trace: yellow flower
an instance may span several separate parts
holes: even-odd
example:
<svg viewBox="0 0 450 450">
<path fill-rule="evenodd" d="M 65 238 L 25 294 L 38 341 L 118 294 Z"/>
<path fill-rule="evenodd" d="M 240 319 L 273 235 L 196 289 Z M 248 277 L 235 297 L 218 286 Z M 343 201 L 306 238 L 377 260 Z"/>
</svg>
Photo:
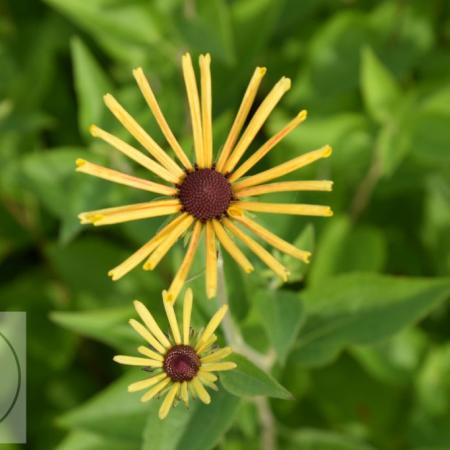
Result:
<svg viewBox="0 0 450 450">
<path fill-rule="evenodd" d="M 150 85 L 141 68 L 134 70 L 133 74 L 140 89 L 162 132 L 178 160 L 174 160 L 158 145 L 112 95 L 108 94 L 103 97 L 106 105 L 117 119 L 148 152 L 149 156 L 95 125 L 91 126 L 91 133 L 157 175 L 164 183 L 158 183 L 119 172 L 82 160 L 77 160 L 77 170 L 97 177 L 166 196 L 165 199 L 80 213 L 81 222 L 104 225 L 173 214 L 175 217 L 144 245 L 127 259 L 108 273 L 116 281 L 146 259 L 144 269 L 153 270 L 176 242 L 191 228 L 192 232 L 185 256 L 168 290 L 168 300 L 175 301 L 187 277 L 200 241 L 202 230 L 206 229 L 206 290 L 209 298 L 215 297 L 217 282 L 217 241 L 247 273 L 254 269 L 235 241 L 244 244 L 285 282 L 288 276 L 287 269 L 243 229 L 247 229 L 274 247 L 305 262 L 309 261 L 310 253 L 296 248 L 250 218 L 246 212 L 257 212 L 320 216 L 332 216 L 329 206 L 302 204 L 269 203 L 252 201 L 252 197 L 276 192 L 297 191 L 331 191 L 333 182 L 327 180 L 268 182 L 330 155 L 332 150 L 328 145 L 297 157 L 277 166 L 248 177 L 243 177 L 288 134 L 306 119 L 306 111 L 302 111 L 243 162 L 243 156 L 273 109 L 290 86 L 290 80 L 284 77 L 279 80 L 259 106 L 246 126 L 248 116 L 266 69 L 258 67 L 253 74 L 227 138 L 216 158 L 213 154 L 212 129 L 212 104 L 209 54 L 200 56 L 200 96 L 190 55 L 186 53 L 181 59 L 191 119 L 196 164 L 191 163 L 172 132 L 158 104 Z"/>
<path fill-rule="evenodd" d="M 143 357 L 128 356 L 120 355 L 114 357 L 114 361 L 121 364 L 139 366 L 152 371 L 152 375 L 148 378 L 129 385 L 128 392 L 135 392 L 149 389 L 141 398 L 141 402 L 146 402 L 158 395 L 166 394 L 159 411 L 159 416 L 162 420 L 167 416 L 175 400 L 180 398 L 187 407 L 189 403 L 189 396 L 198 397 L 203 403 L 208 404 L 212 400 L 204 386 L 217 390 L 216 382 L 218 378 L 213 372 L 231 370 L 236 367 L 235 362 L 220 361 L 232 353 L 231 347 L 217 348 L 212 348 L 217 338 L 214 333 L 227 312 L 227 305 L 222 306 L 211 319 L 205 329 L 196 336 L 192 337 L 190 327 L 193 298 L 192 290 L 188 289 L 184 297 L 182 322 L 180 327 L 174 311 L 173 302 L 167 301 L 167 291 L 163 292 L 163 301 L 171 331 L 171 337 L 167 336 L 163 333 L 148 309 L 139 301 L 134 302 L 135 308 L 143 323 L 131 319 L 129 323 L 138 334 L 147 341 L 150 346 L 140 346 L 137 350 Z"/>
</svg>

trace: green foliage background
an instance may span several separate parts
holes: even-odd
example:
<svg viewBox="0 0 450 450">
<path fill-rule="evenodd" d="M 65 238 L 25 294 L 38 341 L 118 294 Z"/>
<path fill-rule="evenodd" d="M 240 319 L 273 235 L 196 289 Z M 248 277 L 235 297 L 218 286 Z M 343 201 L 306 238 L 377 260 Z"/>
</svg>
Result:
<svg viewBox="0 0 450 450">
<path fill-rule="evenodd" d="M 263 352 L 273 347 L 277 358 L 272 374 L 293 396 L 292 400 L 270 399 L 279 448 L 310 450 L 446 450 L 450 448 L 450 278 L 450 6 L 447 0 L 239 0 L 12 0 L 0 2 L 0 309 L 28 311 L 28 448 L 68 450 L 208 449 L 239 450 L 258 448 L 262 427 L 251 398 L 256 392 L 283 398 L 285 390 L 271 379 L 223 378 L 223 388 L 208 408 L 197 404 L 188 412 L 179 406 L 163 424 L 156 417 L 158 400 L 144 406 L 124 388 L 139 372 L 125 373 L 111 361 L 114 352 L 134 349 L 136 339 L 126 325 L 133 297 L 141 298 L 161 316 L 160 293 L 168 284 L 183 251 L 181 243 L 154 274 L 136 270 L 119 283 L 112 283 L 105 274 L 151 235 L 160 223 L 155 219 L 100 229 L 82 230 L 75 215 L 82 211 L 147 198 L 132 190 L 73 173 L 75 157 L 86 157 L 126 171 L 137 170 L 107 147 L 88 137 L 88 125 L 94 122 L 123 137 L 127 135 L 105 110 L 101 96 L 111 90 L 160 142 L 164 142 L 132 79 L 131 70 L 140 64 L 151 77 L 164 111 L 187 150 L 192 147 L 179 62 L 182 51 L 212 53 L 215 126 L 215 142 L 222 142 L 255 65 L 269 67 L 259 99 L 282 74 L 293 79 L 293 86 L 258 137 L 261 142 L 301 109 L 308 108 L 310 117 L 262 164 L 268 166 L 328 143 L 334 147 L 334 156 L 298 173 L 293 177 L 334 179 L 334 193 L 301 194 L 301 201 L 331 204 L 336 214 L 331 220 L 267 216 L 260 219 L 283 237 L 315 252 L 309 268 L 284 258 L 293 274 L 292 282 L 281 287 L 257 261 L 258 273 L 244 277 L 233 264 L 225 265 L 232 313 L 248 343 Z M 198 323 L 209 316 L 216 305 L 205 302 L 201 278 L 191 282 L 195 286 Z"/>
</svg>

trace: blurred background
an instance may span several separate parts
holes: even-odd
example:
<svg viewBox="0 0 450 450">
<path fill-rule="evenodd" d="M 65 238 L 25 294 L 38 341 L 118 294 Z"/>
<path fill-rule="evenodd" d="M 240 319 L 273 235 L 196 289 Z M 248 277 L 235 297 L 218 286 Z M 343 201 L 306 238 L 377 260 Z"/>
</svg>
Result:
<svg viewBox="0 0 450 450">
<path fill-rule="evenodd" d="M 448 303 L 450 264 L 450 5 L 448 0 L 152 0 L 0 0 L 0 310 L 28 312 L 28 448 L 70 450 L 204 448 L 153 443 L 147 408 L 125 391 L 126 382 L 140 375 L 126 375 L 111 362 L 115 352 L 135 346 L 126 324 L 132 298 L 141 298 L 160 315 L 160 291 L 167 286 L 184 249 L 180 244 L 154 273 L 138 269 L 115 284 L 105 274 L 150 237 L 160 224 L 157 219 L 98 229 L 80 226 L 76 215 L 82 211 L 144 200 L 147 195 L 73 172 L 77 156 L 146 176 L 115 152 L 89 136 L 87 127 L 94 122 L 125 139 L 130 138 L 102 105 L 102 94 L 112 92 L 161 144 L 165 143 L 132 78 L 131 69 L 141 65 L 151 80 L 165 114 L 187 151 L 191 151 L 190 130 L 180 66 L 182 52 L 212 54 L 214 130 L 216 149 L 224 139 L 255 65 L 269 68 L 258 97 L 259 101 L 283 74 L 294 82 L 258 137 L 253 149 L 302 109 L 308 109 L 309 118 L 261 163 L 267 167 L 328 143 L 334 147 L 334 156 L 292 175 L 297 179 L 333 179 L 334 192 L 279 197 L 332 205 L 334 218 L 264 217 L 265 223 L 285 238 L 315 252 L 308 268 L 285 259 L 293 274 L 291 282 L 281 289 L 262 268 L 261 274 L 243 277 L 233 264 L 227 264 L 231 308 L 248 342 L 263 351 L 272 343 L 280 356 L 273 373 L 296 398 L 291 401 L 272 400 L 271 405 L 279 449 L 344 450 L 450 450 L 450 308 Z M 259 447 L 260 427 L 252 402 L 241 402 L 211 443 L 222 450 L 254 449 Z M 273 336 L 264 318 L 275 307 L 282 317 L 299 317 L 298 321 L 280 326 L 289 333 Z M 208 316 L 214 307 L 204 301 L 202 281 L 195 280 L 201 315 Z M 252 287 L 271 282 L 272 299 L 255 300 Z M 291 295 L 303 303 L 285 301 Z"/>
</svg>

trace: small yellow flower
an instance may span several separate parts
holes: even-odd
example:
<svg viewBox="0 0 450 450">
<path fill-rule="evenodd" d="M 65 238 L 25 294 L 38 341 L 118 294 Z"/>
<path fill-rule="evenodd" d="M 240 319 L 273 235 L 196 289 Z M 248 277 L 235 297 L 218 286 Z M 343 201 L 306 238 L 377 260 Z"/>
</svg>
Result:
<svg viewBox="0 0 450 450">
<path fill-rule="evenodd" d="M 206 291 L 209 298 L 216 296 L 217 280 L 217 241 L 248 274 L 254 268 L 235 242 L 243 243 L 285 282 L 288 276 L 287 270 L 275 257 L 242 229 L 246 229 L 274 247 L 305 262 L 309 262 L 310 252 L 298 249 L 251 219 L 246 212 L 258 212 L 318 216 L 332 216 L 329 206 L 302 204 L 269 203 L 251 200 L 252 197 L 278 192 L 297 191 L 331 191 L 333 182 L 327 180 L 268 182 L 330 155 L 332 151 L 328 145 L 297 157 L 275 167 L 244 178 L 247 173 L 287 135 L 306 119 L 306 110 L 301 112 L 243 162 L 242 158 L 269 115 L 291 84 L 290 79 L 283 77 L 277 82 L 245 126 L 249 114 L 266 69 L 258 67 L 252 76 L 230 131 L 215 160 L 213 154 L 210 55 L 200 55 L 200 96 L 190 55 L 186 53 L 181 59 L 191 119 L 196 164 L 191 163 L 172 132 L 158 104 L 150 85 L 141 68 L 134 70 L 133 74 L 140 89 L 162 132 L 178 160 L 172 159 L 146 132 L 111 94 L 104 95 L 105 103 L 115 117 L 148 152 L 148 156 L 125 142 L 94 125 L 90 128 L 92 135 L 101 139 L 159 177 L 163 184 L 139 178 L 82 160 L 77 161 L 77 171 L 136 188 L 163 195 L 166 199 L 92 211 L 80 214 L 81 223 L 105 225 L 160 216 L 175 215 L 173 219 L 145 244 L 127 259 L 108 273 L 116 281 L 145 260 L 144 269 L 153 270 L 172 247 L 188 230 L 193 229 L 185 256 L 168 290 L 168 300 L 175 301 L 187 277 L 200 241 L 202 230 L 206 229 Z"/>
<path fill-rule="evenodd" d="M 212 347 L 218 337 L 214 333 L 227 312 L 227 305 L 223 306 L 217 311 L 203 331 L 192 338 L 190 325 L 193 297 L 192 290 L 188 289 L 184 297 L 182 322 L 180 327 L 174 311 L 173 302 L 167 301 L 167 291 L 163 292 L 163 301 L 171 331 L 171 336 L 166 336 L 156 322 L 149 310 L 139 301 L 134 301 L 134 306 L 143 323 L 131 319 L 130 324 L 139 335 L 146 340 L 149 346 L 140 346 L 137 350 L 143 357 L 128 356 L 120 355 L 114 357 L 114 361 L 121 364 L 136 366 L 140 366 L 152 371 L 152 375 L 148 378 L 129 385 L 128 392 L 135 392 L 149 389 L 141 398 L 141 402 L 146 402 L 158 395 L 166 394 L 159 411 L 159 416 L 162 420 L 167 416 L 175 400 L 180 398 L 187 407 L 189 403 L 189 396 L 198 397 L 203 403 L 208 404 L 212 400 L 204 386 L 217 390 L 216 382 L 218 378 L 213 372 L 231 370 L 236 367 L 235 362 L 220 361 L 232 353 L 231 347 L 217 348 Z"/>
</svg>

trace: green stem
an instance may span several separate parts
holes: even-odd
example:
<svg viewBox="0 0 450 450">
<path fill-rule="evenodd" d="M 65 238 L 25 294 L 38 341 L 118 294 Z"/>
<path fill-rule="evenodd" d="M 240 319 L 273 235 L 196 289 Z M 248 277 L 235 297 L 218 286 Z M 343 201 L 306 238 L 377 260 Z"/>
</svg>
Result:
<svg viewBox="0 0 450 450">
<path fill-rule="evenodd" d="M 232 347 L 234 351 L 241 354 L 251 361 L 260 368 L 266 371 L 270 369 L 273 363 L 273 355 L 271 351 L 266 355 L 260 353 L 252 348 L 245 342 L 239 329 L 234 322 L 231 314 L 229 312 L 222 321 L 222 328 L 227 342 Z M 220 306 L 223 305 L 228 304 L 228 296 L 224 271 L 223 258 L 220 251 L 219 251 L 217 263 L 218 273 L 217 299 Z"/>
<path fill-rule="evenodd" d="M 240 353 L 256 365 L 263 370 L 268 371 L 272 367 L 274 360 L 274 352 L 269 352 L 265 355 L 258 352 L 252 348 L 245 342 L 239 329 L 233 320 L 232 315 L 228 312 L 222 322 L 222 327 L 226 341 L 236 353 Z M 259 419 L 262 430 L 261 437 L 261 450 L 277 450 L 276 437 L 276 429 L 274 416 L 273 416 L 268 399 L 264 397 L 258 397 L 254 399 L 254 403 L 258 412 Z M 218 271 L 217 302 L 221 305 L 228 304 L 228 296 L 224 271 L 223 257 L 219 250 L 217 263 Z"/>
</svg>

